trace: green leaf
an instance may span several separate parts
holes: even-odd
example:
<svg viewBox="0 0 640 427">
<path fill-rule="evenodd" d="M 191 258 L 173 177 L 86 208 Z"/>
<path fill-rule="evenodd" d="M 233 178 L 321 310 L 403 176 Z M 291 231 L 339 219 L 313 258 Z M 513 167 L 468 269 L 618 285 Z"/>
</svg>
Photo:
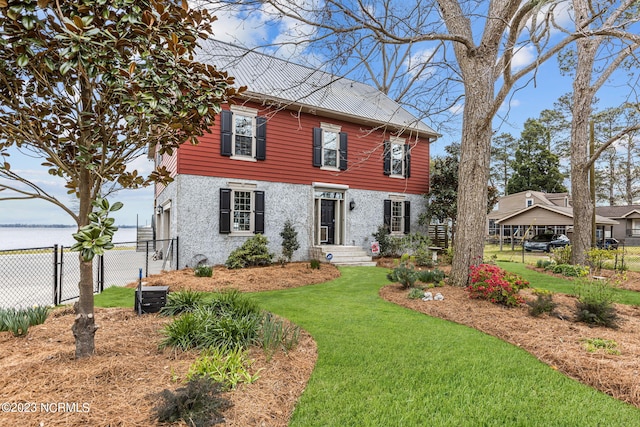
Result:
<svg viewBox="0 0 640 427">
<path fill-rule="evenodd" d="M 22 54 L 18 56 L 16 62 L 19 67 L 25 67 L 29 62 L 29 58 L 26 54 Z"/>
<path fill-rule="evenodd" d="M 66 61 L 62 63 L 60 67 L 60 73 L 63 75 L 67 74 L 71 69 L 73 65 L 70 61 Z"/>
<path fill-rule="evenodd" d="M 103 235 L 95 240 L 95 245 L 99 246 L 103 246 L 107 244 L 111 240 L 111 236 L 105 236 Z"/>
<path fill-rule="evenodd" d="M 33 16 L 29 15 L 24 15 L 26 16 L 23 16 L 21 21 L 23 26 L 27 30 L 32 30 L 35 26 L 37 21 L 36 20 Z"/>
<path fill-rule="evenodd" d="M 124 205 L 122 202 L 115 202 L 110 209 L 111 212 L 116 211 L 121 209 Z"/>
</svg>

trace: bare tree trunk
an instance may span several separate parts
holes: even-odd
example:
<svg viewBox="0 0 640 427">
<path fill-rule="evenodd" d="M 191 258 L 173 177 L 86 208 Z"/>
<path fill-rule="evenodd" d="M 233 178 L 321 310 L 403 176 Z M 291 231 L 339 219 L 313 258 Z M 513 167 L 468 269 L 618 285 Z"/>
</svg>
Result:
<svg viewBox="0 0 640 427">
<path fill-rule="evenodd" d="M 572 111 L 571 144 L 571 178 L 574 232 L 572 238 L 572 264 L 586 265 L 586 253 L 591 248 L 592 240 L 592 218 L 594 207 L 594 202 L 591 197 L 589 183 L 589 169 L 590 165 L 588 149 L 589 145 L 589 120 L 592 112 L 591 105 L 594 94 L 590 86 L 593 69 L 593 62 L 596 44 L 592 39 L 584 38 L 577 41 L 578 62 L 575 75 Z"/>
<path fill-rule="evenodd" d="M 462 138 L 460 155 L 456 229 L 456 238 L 453 244 L 453 256 L 450 283 L 456 286 L 467 286 L 469 278 L 469 266 L 480 264 L 483 256 L 487 215 L 488 183 L 490 171 L 490 154 L 492 130 L 491 123 L 493 99 L 492 62 L 493 55 L 484 55 L 484 60 L 464 61 L 465 65 L 461 67 L 465 83 L 465 100 Z"/>
</svg>

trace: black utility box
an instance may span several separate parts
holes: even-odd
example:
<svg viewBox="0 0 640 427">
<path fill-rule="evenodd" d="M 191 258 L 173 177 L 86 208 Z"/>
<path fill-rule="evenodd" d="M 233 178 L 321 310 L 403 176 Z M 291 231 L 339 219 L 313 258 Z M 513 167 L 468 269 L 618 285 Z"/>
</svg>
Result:
<svg viewBox="0 0 640 427">
<path fill-rule="evenodd" d="M 155 313 L 159 312 L 161 308 L 165 306 L 167 301 L 167 297 L 169 286 L 143 286 L 136 288 L 135 295 L 135 311 L 139 313 L 139 305 L 142 309 L 142 313 Z M 142 295 L 140 299 L 139 293 L 140 289 Z"/>
</svg>

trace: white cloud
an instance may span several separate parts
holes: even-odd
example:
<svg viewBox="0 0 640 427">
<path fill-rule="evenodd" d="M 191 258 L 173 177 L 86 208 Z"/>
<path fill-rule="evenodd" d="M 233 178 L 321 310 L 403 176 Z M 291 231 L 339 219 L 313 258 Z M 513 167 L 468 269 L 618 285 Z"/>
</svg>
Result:
<svg viewBox="0 0 640 427">
<path fill-rule="evenodd" d="M 431 48 L 419 50 L 410 56 L 405 63 L 406 70 L 412 77 L 421 72 L 420 79 L 426 79 L 432 76 L 433 72 L 433 68 L 427 67 L 424 69 L 422 68 L 425 63 L 432 62 L 432 58 L 437 49 Z"/>
<path fill-rule="evenodd" d="M 459 115 L 463 113 L 464 108 L 464 104 L 462 103 L 457 103 L 448 109 L 449 113 L 453 115 Z"/>
<path fill-rule="evenodd" d="M 511 63 L 512 70 L 515 71 L 524 67 L 532 63 L 536 58 L 535 48 L 531 45 L 527 45 L 516 49 L 515 53 L 512 58 Z"/>
</svg>

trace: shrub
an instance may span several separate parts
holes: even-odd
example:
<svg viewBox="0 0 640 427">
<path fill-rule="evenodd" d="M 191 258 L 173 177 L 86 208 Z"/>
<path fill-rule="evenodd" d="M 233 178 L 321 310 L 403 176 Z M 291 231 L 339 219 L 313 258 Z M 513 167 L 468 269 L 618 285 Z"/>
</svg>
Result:
<svg viewBox="0 0 640 427">
<path fill-rule="evenodd" d="M 205 265 L 200 265 L 194 268 L 194 273 L 196 277 L 212 277 L 213 273 L 213 269 L 211 266 Z"/>
<path fill-rule="evenodd" d="M 519 290 L 528 287 L 529 283 L 517 275 L 506 271 L 494 265 L 486 264 L 481 264 L 477 266 L 472 266 L 470 275 L 471 283 L 466 289 L 471 299 L 484 299 L 494 303 L 509 306 L 517 306 L 524 303 L 524 299 L 518 295 Z"/>
<path fill-rule="evenodd" d="M 444 280 L 445 276 L 444 272 L 436 268 L 437 269 L 431 270 L 424 270 L 417 272 L 417 281 L 424 283 L 438 283 Z"/>
<path fill-rule="evenodd" d="M 231 253 L 225 263 L 226 266 L 231 269 L 244 268 L 250 266 L 262 266 L 271 264 L 274 254 L 269 252 L 268 247 L 268 240 L 263 234 L 257 234 L 246 241 L 238 248 Z"/>
<path fill-rule="evenodd" d="M 205 293 L 186 289 L 188 290 L 184 290 L 175 292 L 170 292 L 167 297 L 167 301 L 165 306 L 161 308 L 160 315 L 167 316 L 174 316 L 186 312 L 190 312 L 200 305 L 201 305 L 204 299 Z"/>
<path fill-rule="evenodd" d="M 186 313 L 176 318 L 162 330 L 165 337 L 160 344 L 160 348 L 171 346 L 184 350 L 192 348 L 226 347 L 240 347 L 245 348 L 255 341 L 260 323 L 260 317 L 256 315 L 250 315 L 239 317 L 233 317 L 227 314 L 220 315 L 213 311 L 199 306 L 192 312 Z"/>
<path fill-rule="evenodd" d="M 606 249 L 602 249 L 592 248 L 587 253 L 587 258 L 591 266 L 595 269 L 602 269 L 605 263 L 605 261 L 615 259 L 616 251 Z"/>
<path fill-rule="evenodd" d="M 380 256 L 385 256 L 389 255 L 390 243 L 390 232 L 387 226 L 383 225 L 378 227 L 376 232 L 371 234 L 379 244 L 380 250 Z"/>
<path fill-rule="evenodd" d="M 429 268 L 433 268 L 435 264 L 434 265 L 433 257 L 431 251 L 425 248 L 420 247 L 414 252 L 415 260 L 416 265 Z"/>
<path fill-rule="evenodd" d="M 257 303 L 248 296 L 235 289 L 231 289 L 220 292 L 214 293 L 210 302 L 204 305 L 204 307 L 220 315 L 229 315 L 233 317 L 241 317 L 251 315 L 261 315 L 262 311 Z"/>
<path fill-rule="evenodd" d="M 539 268 L 547 269 L 550 266 L 556 265 L 555 264 L 553 261 L 544 259 L 538 259 L 536 263 L 536 267 Z"/>
<path fill-rule="evenodd" d="M 622 353 L 617 349 L 618 343 L 614 340 L 609 340 L 601 338 L 589 338 L 581 340 L 584 344 L 586 350 L 591 353 L 595 352 L 599 350 L 603 350 L 606 354 L 615 355 L 619 355 Z"/>
<path fill-rule="evenodd" d="M 310 268 L 313 269 L 320 269 L 321 265 L 321 263 L 319 260 L 315 259 L 311 259 L 310 262 Z"/>
<path fill-rule="evenodd" d="M 556 248 L 551 251 L 551 258 L 558 264 L 570 264 L 571 260 L 572 250 L 571 244 L 560 248 Z"/>
<path fill-rule="evenodd" d="M 191 365 L 187 374 L 187 380 L 193 380 L 202 377 L 210 378 L 213 381 L 221 384 L 225 390 L 230 389 L 234 389 L 238 384 L 243 383 L 249 384 L 254 382 L 259 378 L 258 373 L 253 375 L 248 371 L 253 362 L 249 359 L 246 351 L 237 347 L 232 348 L 222 347 L 213 347 L 204 351 L 200 357 Z"/>
<path fill-rule="evenodd" d="M 566 264 L 553 265 L 552 270 L 554 273 L 561 274 L 568 277 L 583 277 L 589 275 L 589 267 L 585 266 Z"/>
<path fill-rule="evenodd" d="M 179 388 L 174 392 L 165 389 L 160 395 L 160 401 L 154 409 L 155 417 L 161 422 L 168 422 L 172 423 L 181 420 L 191 426 L 202 427 L 225 422 L 222 412 L 233 405 L 230 401 L 219 396 L 223 389 L 222 385 L 205 377 L 199 377 L 187 383 L 185 387 Z"/>
<path fill-rule="evenodd" d="M 49 314 L 49 307 L 37 305 L 26 309 L 15 309 L 11 308 L 7 309 L 0 309 L 0 331 L 8 331 L 17 337 L 22 337 L 27 335 L 29 327 L 41 324 L 45 322 Z"/>
<path fill-rule="evenodd" d="M 527 305 L 529 306 L 529 313 L 535 317 L 539 316 L 544 313 L 552 313 L 558 304 L 553 301 L 553 292 L 548 290 L 542 289 L 534 289 L 533 293 L 536 297 L 536 299 L 532 301 L 527 301 Z"/>
<path fill-rule="evenodd" d="M 409 291 L 408 298 L 411 299 L 420 299 L 424 297 L 424 291 L 421 289 L 417 288 L 413 288 Z"/>
<path fill-rule="evenodd" d="M 616 327 L 617 315 L 615 307 L 613 305 L 613 299 L 615 292 L 615 288 L 605 280 L 598 280 L 578 279 L 575 284 L 575 294 L 577 298 L 576 307 L 576 315 L 578 321 L 594 325 L 609 327 Z"/>
<path fill-rule="evenodd" d="M 417 278 L 417 274 L 413 267 L 405 262 L 401 262 L 400 264 L 387 274 L 387 279 L 392 282 L 399 283 L 402 289 L 407 289 L 413 287 Z"/>
<path fill-rule="evenodd" d="M 287 353 L 297 346 L 299 339 L 300 329 L 297 325 L 287 324 L 282 320 L 277 318 L 270 313 L 266 313 L 263 319 L 258 341 L 263 350 L 268 362 L 279 349 L 283 349 Z"/>
<path fill-rule="evenodd" d="M 228 347 L 229 348 L 240 347 L 244 348 L 256 341 L 262 316 L 262 312 L 256 303 L 236 290 L 216 293 L 208 304 L 199 303 L 189 311 L 183 314 L 165 327 L 162 331 L 165 337 L 160 344 L 161 349 L 168 346 L 176 347 L 185 350 L 191 348 Z"/>
<path fill-rule="evenodd" d="M 298 234 L 290 220 L 287 220 L 284 225 L 284 227 L 280 235 L 282 238 L 282 252 L 287 262 L 291 262 L 292 257 L 294 252 L 300 247 L 297 237 Z"/>
</svg>

